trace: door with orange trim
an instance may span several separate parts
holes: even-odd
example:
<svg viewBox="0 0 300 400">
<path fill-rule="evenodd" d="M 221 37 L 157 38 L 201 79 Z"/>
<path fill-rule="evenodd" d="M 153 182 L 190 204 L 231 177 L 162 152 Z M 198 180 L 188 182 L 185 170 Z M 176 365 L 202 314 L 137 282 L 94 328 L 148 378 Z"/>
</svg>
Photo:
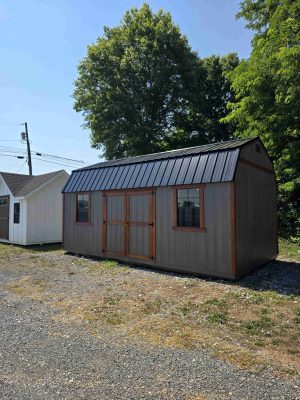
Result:
<svg viewBox="0 0 300 400">
<path fill-rule="evenodd" d="M 146 259 L 151 260 L 155 258 L 155 192 L 149 191 L 128 191 L 126 192 L 112 192 L 104 195 L 103 224 L 103 253 L 109 256 L 124 256 L 139 259 Z"/>
</svg>

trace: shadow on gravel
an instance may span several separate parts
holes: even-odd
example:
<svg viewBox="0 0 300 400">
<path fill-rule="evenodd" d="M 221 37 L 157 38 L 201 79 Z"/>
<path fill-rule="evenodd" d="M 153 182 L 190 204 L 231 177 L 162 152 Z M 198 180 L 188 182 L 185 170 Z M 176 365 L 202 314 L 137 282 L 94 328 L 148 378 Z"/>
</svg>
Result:
<svg viewBox="0 0 300 400">
<path fill-rule="evenodd" d="M 63 243 L 53 243 L 51 244 L 35 245 L 27 246 L 26 249 L 27 250 L 35 252 L 49 252 L 61 250 L 63 249 L 62 244 Z"/>
<path fill-rule="evenodd" d="M 276 260 L 255 270 L 234 283 L 236 285 L 260 291 L 273 291 L 279 294 L 290 295 L 300 295 L 300 263 Z"/>
<path fill-rule="evenodd" d="M 192 279 L 203 280 L 208 282 L 225 283 L 228 285 L 243 287 L 257 291 L 273 291 L 279 294 L 290 295 L 300 295 L 300 263 L 289 261 L 276 260 L 260 267 L 236 281 L 205 276 L 200 276 L 193 274 L 189 274 L 181 272 L 169 271 L 149 266 L 143 266 L 139 264 L 134 264 L 128 263 L 115 259 L 116 262 L 121 265 L 127 265 L 135 269 L 162 275 L 173 276 L 179 279 L 183 279 L 187 278 Z M 64 253 L 81 257 L 100 261 L 106 260 L 107 259 L 96 257 L 88 257 L 72 253 Z"/>
<path fill-rule="evenodd" d="M 300 295 L 300 263 L 277 260 L 260 267 L 236 281 L 222 279 L 210 277 L 199 276 L 177 272 L 167 271 L 149 267 L 145 267 L 138 265 L 130 265 L 130 267 L 142 270 L 180 278 L 201 279 L 207 281 L 215 282 L 220 284 L 225 283 L 228 285 L 243 287 L 257 291 L 273 291 L 279 294 L 290 295 Z"/>
</svg>

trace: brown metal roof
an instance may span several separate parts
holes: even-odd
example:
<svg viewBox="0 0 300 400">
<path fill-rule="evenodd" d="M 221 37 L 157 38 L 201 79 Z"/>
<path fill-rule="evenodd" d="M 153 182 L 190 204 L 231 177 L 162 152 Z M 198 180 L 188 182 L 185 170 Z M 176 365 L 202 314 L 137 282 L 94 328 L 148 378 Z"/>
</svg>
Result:
<svg viewBox="0 0 300 400">
<path fill-rule="evenodd" d="M 194 147 L 172 151 L 128 158 L 119 160 L 113 160 L 97 164 L 84 168 L 73 171 L 62 192 L 86 192 L 100 190 L 129 189 L 136 188 L 145 188 L 175 185 L 233 181 L 238 158 L 240 147 L 254 139 L 238 139 L 232 141 Z"/>
<path fill-rule="evenodd" d="M 62 172 L 64 170 L 55 171 L 55 172 L 39 175 L 34 176 L 12 173 L 0 172 L 0 174 L 4 180 L 11 192 L 13 196 L 18 197 L 25 196 L 29 194 L 36 189 L 54 177 Z"/>
</svg>

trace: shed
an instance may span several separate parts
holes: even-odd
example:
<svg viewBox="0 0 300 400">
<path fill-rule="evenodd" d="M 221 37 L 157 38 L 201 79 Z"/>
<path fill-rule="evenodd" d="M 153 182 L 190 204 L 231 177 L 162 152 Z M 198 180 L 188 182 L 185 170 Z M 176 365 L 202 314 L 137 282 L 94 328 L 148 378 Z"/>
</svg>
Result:
<svg viewBox="0 0 300 400">
<path fill-rule="evenodd" d="M 235 279 L 257 267 L 276 258 L 278 251 L 276 203 L 276 180 L 272 162 L 260 138 L 240 139 L 171 151 L 103 162 L 73 171 L 63 190 L 64 198 L 64 218 L 63 241 L 65 250 L 77 254 L 117 259 L 122 261 L 165 269 Z"/>
<path fill-rule="evenodd" d="M 0 172 L 0 241 L 3 242 L 25 245 L 59 242 L 62 242 L 62 208 L 63 198 L 61 191 L 67 181 L 69 175 L 63 170 L 50 173 L 34 176 L 4 172 Z"/>
</svg>

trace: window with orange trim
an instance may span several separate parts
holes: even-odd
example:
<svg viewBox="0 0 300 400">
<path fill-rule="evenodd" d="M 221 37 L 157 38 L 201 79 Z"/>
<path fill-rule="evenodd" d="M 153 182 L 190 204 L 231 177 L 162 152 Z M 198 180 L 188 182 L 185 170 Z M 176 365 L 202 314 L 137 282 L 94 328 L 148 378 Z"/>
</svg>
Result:
<svg viewBox="0 0 300 400">
<path fill-rule="evenodd" d="M 200 228 L 200 201 L 199 188 L 192 188 L 188 189 L 177 189 L 177 227 L 193 227 Z"/>
<path fill-rule="evenodd" d="M 189 230 L 193 231 L 200 230 L 205 231 L 204 222 L 204 186 L 202 185 L 200 186 L 184 187 L 184 186 L 174 189 L 174 224 L 173 229 L 178 230 Z"/>
<path fill-rule="evenodd" d="M 76 222 L 85 223 L 91 222 L 90 221 L 90 198 L 89 194 L 78 194 L 76 197 Z"/>
</svg>

